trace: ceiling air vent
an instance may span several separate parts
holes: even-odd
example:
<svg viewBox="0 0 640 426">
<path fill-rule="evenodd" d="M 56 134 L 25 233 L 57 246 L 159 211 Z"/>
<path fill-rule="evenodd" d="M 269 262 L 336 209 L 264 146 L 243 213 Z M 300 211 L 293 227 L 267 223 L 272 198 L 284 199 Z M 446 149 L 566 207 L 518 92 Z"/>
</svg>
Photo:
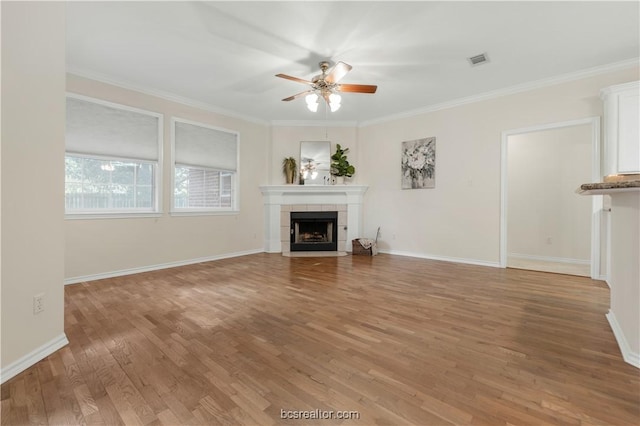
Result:
<svg viewBox="0 0 640 426">
<path fill-rule="evenodd" d="M 481 53 L 483 54 L 476 55 L 468 58 L 469 63 L 470 61 L 471 66 L 475 66 L 488 62 L 489 60 L 486 53 Z"/>
</svg>

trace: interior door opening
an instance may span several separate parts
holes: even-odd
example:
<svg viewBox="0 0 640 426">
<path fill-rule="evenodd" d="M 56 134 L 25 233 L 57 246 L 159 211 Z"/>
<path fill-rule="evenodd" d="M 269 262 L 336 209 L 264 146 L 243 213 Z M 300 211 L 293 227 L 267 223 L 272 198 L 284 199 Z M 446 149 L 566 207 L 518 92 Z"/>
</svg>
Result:
<svg viewBox="0 0 640 426">
<path fill-rule="evenodd" d="M 501 266 L 600 278 L 600 217 L 602 210 L 602 197 L 585 197 L 574 192 L 582 183 L 600 180 L 599 118 L 586 119 L 503 132 L 502 160 Z"/>
</svg>

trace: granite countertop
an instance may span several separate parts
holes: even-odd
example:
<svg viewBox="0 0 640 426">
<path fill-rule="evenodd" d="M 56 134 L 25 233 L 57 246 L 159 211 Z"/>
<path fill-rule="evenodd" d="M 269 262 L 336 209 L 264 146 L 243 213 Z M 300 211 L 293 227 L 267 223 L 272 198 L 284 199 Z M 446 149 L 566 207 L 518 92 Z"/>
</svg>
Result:
<svg viewBox="0 0 640 426">
<path fill-rule="evenodd" d="M 640 191 L 640 180 L 630 180 L 628 181 L 609 182 L 589 183 L 582 184 L 576 191 L 577 193 L 585 195 L 595 195 L 627 191 Z"/>
</svg>

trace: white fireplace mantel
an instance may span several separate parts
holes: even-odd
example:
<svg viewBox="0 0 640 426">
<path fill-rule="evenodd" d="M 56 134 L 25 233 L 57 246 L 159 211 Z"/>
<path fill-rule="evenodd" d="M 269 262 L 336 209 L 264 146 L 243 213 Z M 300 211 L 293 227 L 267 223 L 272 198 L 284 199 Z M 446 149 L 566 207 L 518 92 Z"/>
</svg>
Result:
<svg viewBox="0 0 640 426">
<path fill-rule="evenodd" d="M 283 205 L 299 206 L 314 205 L 322 206 L 347 204 L 347 242 L 362 236 L 363 196 L 369 186 L 363 185 L 265 185 L 260 187 L 263 197 L 265 209 L 265 251 L 271 253 L 282 252 L 281 235 L 281 213 Z M 350 251 L 349 243 L 345 248 Z"/>
</svg>

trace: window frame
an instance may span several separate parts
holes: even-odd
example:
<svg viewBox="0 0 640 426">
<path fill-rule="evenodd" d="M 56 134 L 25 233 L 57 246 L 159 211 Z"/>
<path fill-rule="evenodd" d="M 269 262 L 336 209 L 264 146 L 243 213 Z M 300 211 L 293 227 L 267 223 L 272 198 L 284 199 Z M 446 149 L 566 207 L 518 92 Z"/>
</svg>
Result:
<svg viewBox="0 0 640 426">
<path fill-rule="evenodd" d="M 94 103 L 108 107 L 141 114 L 151 116 L 157 119 L 158 123 L 157 141 L 158 147 L 158 157 L 156 161 L 148 160 L 143 160 L 125 157 L 111 156 L 96 154 L 78 153 L 65 150 L 65 163 L 67 155 L 76 157 L 80 157 L 105 161 L 116 161 L 152 164 L 153 180 L 153 207 L 149 209 L 99 209 L 101 210 L 84 209 L 72 212 L 68 212 L 65 204 L 65 219 L 89 219 L 122 218 L 162 217 L 162 209 L 163 155 L 163 141 L 164 115 L 160 113 L 92 97 L 71 92 L 67 92 L 66 97 Z M 66 193 L 66 176 L 65 178 L 65 195 Z"/>
<path fill-rule="evenodd" d="M 171 175 L 170 206 L 169 213 L 173 216 L 193 216 L 216 215 L 236 215 L 240 213 L 239 201 L 240 197 L 240 132 L 204 123 L 172 116 L 170 120 L 171 128 Z M 231 196 L 232 200 L 231 207 L 201 207 L 175 208 L 176 167 L 189 167 L 191 166 L 176 163 L 176 123 L 182 123 L 236 135 L 236 171 L 214 169 L 205 167 L 193 167 L 195 168 L 231 174 Z"/>
<path fill-rule="evenodd" d="M 72 213 L 68 213 L 65 206 L 65 215 L 74 216 L 78 216 L 87 215 L 92 217 L 97 215 L 102 216 L 125 215 L 129 216 L 134 215 L 152 215 L 157 213 L 155 201 L 151 208 L 129 208 L 107 209 L 75 209 Z M 132 163 L 137 164 L 150 165 L 152 174 L 152 191 L 154 202 L 157 196 L 155 195 L 156 185 L 155 181 L 159 166 L 154 161 L 146 160 L 134 160 L 129 158 L 105 156 L 101 156 L 72 152 L 65 152 L 65 163 L 68 156 L 82 159 L 113 162 Z M 65 178 L 65 188 L 67 182 Z M 135 181 L 132 185 L 136 186 Z"/>
</svg>

